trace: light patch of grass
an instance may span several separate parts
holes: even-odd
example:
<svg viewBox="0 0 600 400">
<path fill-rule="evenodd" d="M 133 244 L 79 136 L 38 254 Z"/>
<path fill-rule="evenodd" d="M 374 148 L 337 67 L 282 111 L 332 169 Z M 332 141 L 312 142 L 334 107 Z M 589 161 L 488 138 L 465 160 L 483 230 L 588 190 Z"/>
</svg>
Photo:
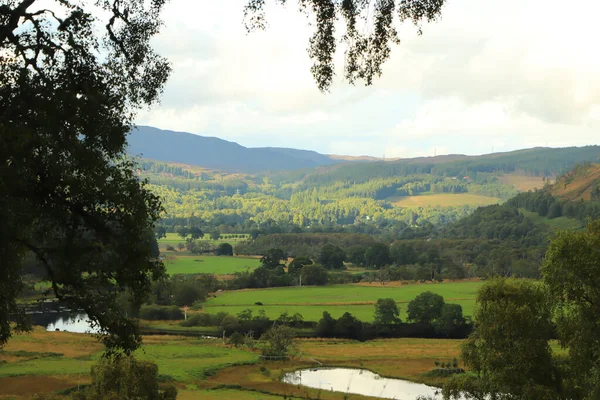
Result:
<svg viewBox="0 0 600 400">
<path fill-rule="evenodd" d="M 264 306 L 251 305 L 245 306 L 217 306 L 205 307 L 203 311 L 213 314 L 223 312 L 234 315 L 246 309 L 251 309 L 256 316 L 260 310 L 264 310 L 267 316 L 272 319 L 275 319 L 285 312 L 291 315 L 297 313 L 301 314 L 306 321 L 319 321 L 322 317 L 324 311 L 329 312 L 333 318 L 340 318 L 346 311 L 350 313 L 361 321 L 369 322 L 373 321 L 374 315 L 374 303 L 371 305 L 305 305 L 300 306 L 292 305 Z M 473 311 L 474 301 L 466 300 L 453 300 L 446 303 L 459 304 L 463 307 L 463 315 L 468 316 L 472 315 Z M 407 314 L 407 304 L 398 304 L 401 320 L 406 321 L 408 317 Z"/>
<path fill-rule="evenodd" d="M 400 286 L 381 286 L 337 285 L 318 287 L 293 287 L 232 291 L 225 292 L 213 298 L 202 304 L 205 311 L 211 313 L 226 312 L 232 314 L 236 314 L 249 307 L 256 313 L 263 308 L 269 317 L 275 318 L 284 312 L 302 314 L 305 320 L 318 321 L 322 316 L 323 311 L 327 311 L 336 318 L 348 311 L 361 320 L 368 321 L 373 320 L 374 305 L 378 298 L 393 298 L 399 305 L 401 313 L 401 318 L 406 319 L 406 310 L 408 303 L 421 293 L 429 291 L 442 295 L 448 303 L 459 304 L 463 307 L 464 316 L 472 315 L 477 291 L 484 282 L 448 282 L 436 284 L 411 284 Z M 259 301 L 263 305 L 254 305 Z"/>
<path fill-rule="evenodd" d="M 220 256 L 198 256 L 194 255 L 188 256 L 181 256 L 177 255 L 172 260 L 169 256 L 164 262 L 167 271 L 170 275 L 179 274 L 207 274 L 226 275 L 253 269 L 260 265 L 260 260 L 255 258 Z"/>
<path fill-rule="evenodd" d="M 385 200 L 391 203 L 393 206 L 405 208 L 411 208 L 433 206 L 437 206 L 446 207 L 468 205 L 479 206 L 485 206 L 499 203 L 501 200 L 498 198 L 466 193 L 450 194 L 452 193 L 444 194 L 423 194 L 416 196 L 394 196 L 386 198 Z"/>
<path fill-rule="evenodd" d="M 497 178 L 499 181 L 506 185 L 511 186 L 518 190 L 518 191 L 525 192 L 539 188 L 543 188 L 545 182 L 542 179 L 542 177 L 538 177 L 526 176 L 515 174 L 506 174 Z"/>
<path fill-rule="evenodd" d="M 228 243 L 232 245 L 248 240 L 250 236 L 249 234 L 236 234 L 239 237 L 231 237 L 235 234 L 225 234 L 218 240 L 212 240 L 209 234 L 205 232 L 205 236 L 198 240 L 206 241 L 212 246 L 216 246 L 223 243 Z M 166 233 L 166 237 L 158 240 L 159 247 L 161 251 L 165 251 L 167 245 L 172 245 L 176 250 L 179 243 L 185 243 L 187 241 L 176 233 Z"/>
<path fill-rule="evenodd" d="M 554 229 L 567 230 L 574 230 L 583 229 L 584 225 L 578 220 L 566 217 L 560 217 L 551 219 L 544 217 L 538 215 L 537 213 L 529 211 L 523 208 L 519 209 L 519 211 L 531 219 L 536 223 L 546 225 Z"/>
</svg>

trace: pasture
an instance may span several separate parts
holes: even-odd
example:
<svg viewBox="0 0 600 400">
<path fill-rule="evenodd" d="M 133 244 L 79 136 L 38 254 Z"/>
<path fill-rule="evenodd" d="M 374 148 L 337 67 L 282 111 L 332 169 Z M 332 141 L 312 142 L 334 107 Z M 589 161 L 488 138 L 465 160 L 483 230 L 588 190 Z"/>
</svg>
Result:
<svg viewBox="0 0 600 400">
<path fill-rule="evenodd" d="M 545 182 L 542 179 L 542 177 L 525 176 L 516 174 L 506 174 L 497 178 L 499 181 L 505 184 L 513 187 L 519 191 L 524 192 L 538 188 L 542 188 Z"/>
<path fill-rule="evenodd" d="M 447 303 L 460 304 L 463 308 L 463 312 L 465 316 L 472 315 L 477 290 L 484 282 L 448 282 L 436 284 L 411 284 L 396 286 L 337 285 L 320 287 L 295 287 L 243 290 L 224 292 L 202 304 L 205 312 L 213 313 L 224 312 L 235 314 L 247 308 L 252 309 L 255 313 L 262 308 L 270 318 L 275 318 L 284 312 L 302 314 L 305 320 L 317 321 L 321 318 L 323 311 L 327 311 L 336 318 L 348 311 L 363 321 L 369 321 L 373 320 L 374 306 L 378 298 L 392 298 L 398 303 L 401 313 L 401 318 L 406 319 L 406 310 L 407 304 L 422 292 L 429 291 L 442 295 Z M 263 305 L 255 305 L 256 301 Z"/>
<path fill-rule="evenodd" d="M 31 334 L 15 335 L 0 353 L 0 398 L 29 398 L 36 393 L 58 391 L 88 383 L 90 367 L 101 357 L 103 347 L 91 335 L 62 332 L 48 332 L 37 326 Z M 258 361 L 258 355 L 252 352 L 227 347 L 220 344 L 218 340 L 188 338 L 173 336 L 149 336 L 144 338 L 144 346 L 135 353 L 138 358 L 151 360 L 157 363 L 162 380 L 172 380 L 181 385 L 198 381 L 214 374 L 215 370 L 241 364 L 254 363 Z M 251 399 L 256 397 L 245 397 Z"/>
<path fill-rule="evenodd" d="M 423 194 L 416 196 L 394 196 L 386 198 L 385 200 L 391 203 L 393 206 L 405 208 L 411 208 L 433 206 L 447 207 L 468 205 L 477 206 L 485 206 L 500 203 L 500 198 L 464 193 L 453 194 L 449 193 L 444 193 L 442 194 Z"/>
<path fill-rule="evenodd" d="M 164 262 L 167 271 L 170 275 L 179 274 L 204 274 L 229 275 L 237 272 L 241 272 L 258 267 L 260 264 L 260 260 L 256 258 L 223 256 L 175 255 L 168 254 Z"/>
<path fill-rule="evenodd" d="M 222 344 L 221 340 L 199 339 L 174 336 L 145 336 L 142 348 L 136 354 L 138 358 L 151 360 L 157 363 L 162 380 L 173 382 L 179 389 L 179 400 L 202 398 L 210 399 L 231 398 L 249 400 L 287 398 L 303 398 L 340 399 L 339 394 L 318 391 L 280 383 L 279 379 L 283 372 L 314 365 L 313 358 L 327 365 L 343 365 L 368 368 L 383 375 L 433 383 L 432 378 L 420 375 L 431 369 L 435 360 L 449 360 L 458 355 L 459 341 L 451 340 L 401 339 L 379 340 L 363 343 L 345 340 L 298 340 L 296 355 L 288 362 L 259 362 L 257 350 L 237 349 Z M 90 383 L 89 369 L 102 354 L 102 346 L 90 335 L 61 332 L 48 332 L 38 327 L 30 334 L 15 335 L 0 353 L 2 364 L 0 371 L 0 399 L 28 399 L 37 393 L 51 393 Z M 268 373 L 261 373 L 260 366 L 265 367 Z M 366 397 L 352 395 L 357 399 Z"/>
<path fill-rule="evenodd" d="M 212 246 L 216 246 L 222 243 L 228 243 L 234 246 L 238 243 L 248 240 L 249 235 L 245 234 L 224 234 L 217 240 L 212 240 L 209 234 L 205 232 L 205 236 L 199 240 L 207 242 Z M 180 236 L 176 233 L 166 233 L 166 237 L 158 240 L 159 247 L 161 251 L 165 251 L 167 246 L 170 245 L 177 249 L 178 244 L 181 243 L 185 244 L 186 240 Z"/>
</svg>

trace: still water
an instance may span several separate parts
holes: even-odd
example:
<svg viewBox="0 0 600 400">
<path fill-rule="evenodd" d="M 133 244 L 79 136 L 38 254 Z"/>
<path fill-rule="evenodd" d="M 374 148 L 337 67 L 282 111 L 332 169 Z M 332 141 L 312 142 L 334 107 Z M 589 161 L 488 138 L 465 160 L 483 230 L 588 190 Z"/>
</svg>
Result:
<svg viewBox="0 0 600 400">
<path fill-rule="evenodd" d="M 99 328 L 92 328 L 90 321 L 87 317 L 87 314 L 79 312 L 69 312 L 63 311 L 61 312 L 53 312 L 35 313 L 30 315 L 34 324 L 44 326 L 49 331 L 55 331 L 57 330 L 78 333 L 99 333 Z"/>
<path fill-rule="evenodd" d="M 419 396 L 434 396 L 439 395 L 436 399 L 441 397 L 440 389 L 422 384 L 415 383 L 403 380 L 384 378 L 372 372 L 367 370 L 343 368 L 319 368 L 301 370 L 286 374 L 282 380 L 286 383 L 306 386 L 311 388 L 385 398 L 401 400 L 415 400 Z"/>
</svg>

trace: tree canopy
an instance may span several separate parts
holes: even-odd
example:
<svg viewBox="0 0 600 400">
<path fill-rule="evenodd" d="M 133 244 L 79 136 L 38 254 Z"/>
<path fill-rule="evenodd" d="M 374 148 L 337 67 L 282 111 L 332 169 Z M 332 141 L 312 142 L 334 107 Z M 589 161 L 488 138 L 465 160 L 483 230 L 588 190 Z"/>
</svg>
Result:
<svg viewBox="0 0 600 400">
<path fill-rule="evenodd" d="M 116 292 L 131 292 L 133 301 L 139 304 L 148 291 L 152 280 L 161 278 L 165 272 L 154 245 L 154 224 L 161 212 L 160 200 L 139 181 L 133 162 L 125 158 L 126 138 L 138 108 L 156 102 L 170 71 L 170 64 L 151 49 L 150 42 L 161 26 L 160 16 L 165 0 L 146 2 L 131 0 L 85 2 L 70 0 L 9 0 L 0 5 L 0 161 L 0 217 L 2 224 L 0 231 L 0 293 L 0 346 L 11 336 L 10 315 L 17 320 L 16 330 L 26 329 L 28 324 L 15 303 L 22 286 L 20 268 L 23 257 L 31 253 L 43 267 L 53 295 L 72 309 L 84 309 L 93 323 L 101 326 L 108 334 L 101 337 L 109 348 L 130 351 L 139 345 L 140 339 L 135 326 L 115 304 Z"/>
<path fill-rule="evenodd" d="M 338 28 L 338 21 L 343 21 L 345 30 L 341 36 L 341 43 L 346 46 L 344 71 L 345 79 L 352 84 L 359 80 L 364 81 L 369 86 L 382 72 L 382 66 L 390 57 L 392 44 L 399 44 L 400 40 L 396 27 L 397 23 L 410 21 L 417 25 L 421 34 L 421 26 L 424 21 L 434 21 L 440 17 L 444 0 L 299 0 L 300 10 L 315 19 L 315 32 L 309 41 L 308 54 L 314 62 L 311 71 L 320 90 L 326 91 L 330 88 L 335 74 L 334 57 L 337 47 L 336 29 Z M 265 29 L 267 18 L 265 14 L 266 0 L 249 0 L 245 9 L 246 24 L 247 30 Z M 286 4 L 287 0 L 275 0 L 275 3 Z"/>
</svg>

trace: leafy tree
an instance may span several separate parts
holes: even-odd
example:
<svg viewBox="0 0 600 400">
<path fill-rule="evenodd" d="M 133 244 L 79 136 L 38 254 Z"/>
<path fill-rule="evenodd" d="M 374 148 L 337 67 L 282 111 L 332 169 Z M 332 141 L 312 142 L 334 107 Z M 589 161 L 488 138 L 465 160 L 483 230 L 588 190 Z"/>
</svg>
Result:
<svg viewBox="0 0 600 400">
<path fill-rule="evenodd" d="M 294 348 L 294 334 L 293 329 L 286 325 L 278 325 L 268 330 L 261 338 L 265 343 L 262 349 L 263 356 L 285 356 Z"/>
<path fill-rule="evenodd" d="M 366 267 L 374 267 L 378 269 L 382 268 L 386 265 L 390 264 L 391 260 L 389 246 L 383 243 L 376 243 L 368 248 L 365 252 L 364 256 L 365 260 Z"/>
<path fill-rule="evenodd" d="M 298 256 L 293 259 L 293 260 L 288 266 L 288 273 L 292 275 L 298 275 L 303 268 L 304 267 L 308 265 L 312 265 L 313 263 L 311 259 L 307 257 L 302 256 Z"/>
<path fill-rule="evenodd" d="M 302 283 L 305 285 L 316 285 L 314 286 L 323 285 L 327 285 L 329 278 L 327 271 L 323 266 L 319 265 L 308 265 L 301 269 Z"/>
<path fill-rule="evenodd" d="M 174 285 L 174 293 L 173 298 L 174 304 L 181 307 L 186 306 L 191 306 L 195 302 L 199 300 L 203 300 L 206 295 L 199 287 L 191 283 L 183 283 Z"/>
<path fill-rule="evenodd" d="M 182 226 L 177 229 L 177 233 L 180 237 L 184 239 L 188 236 L 190 232 L 188 227 L 186 226 Z"/>
<path fill-rule="evenodd" d="M 231 315 L 226 315 L 222 320 L 220 324 L 221 329 L 225 332 L 226 335 L 229 335 L 241 329 L 241 325 L 237 318 L 235 316 Z"/>
<path fill-rule="evenodd" d="M 316 332 L 319 337 L 330 337 L 334 335 L 335 331 L 336 320 L 331 316 L 329 312 L 324 311 L 321 318 L 318 322 L 316 329 Z"/>
<path fill-rule="evenodd" d="M 189 229 L 189 234 L 193 240 L 196 240 L 201 238 L 204 237 L 204 232 L 198 227 L 193 227 Z"/>
<path fill-rule="evenodd" d="M 476 373 L 477 377 L 451 379 L 443 389 L 445 398 L 461 398 L 460 392 L 477 393 L 479 397 L 466 397 L 479 399 L 488 398 L 512 398 L 538 400 L 559 398 L 560 390 L 549 342 L 552 336 L 552 308 L 545 288 L 539 283 L 498 278 L 480 288 L 477 297 L 477 307 L 474 315 L 475 329 L 463 346 L 462 353 L 464 363 Z"/>
<path fill-rule="evenodd" d="M 553 297 L 555 308 L 557 329 L 561 343 L 569 352 L 570 379 L 567 385 L 572 392 L 573 398 L 593 399 L 600 397 L 600 344 L 597 339 L 600 335 L 600 308 L 600 286 L 597 281 L 600 274 L 600 219 L 588 224 L 586 230 L 581 232 L 569 231 L 559 232 L 550 243 L 542 269 L 543 279 Z"/>
<path fill-rule="evenodd" d="M 390 298 L 381 298 L 376 301 L 375 307 L 375 311 L 374 324 L 379 327 L 388 327 L 391 325 L 396 324 L 400 322 L 399 315 L 399 310 L 396 303 L 394 299 Z"/>
<path fill-rule="evenodd" d="M 362 79 L 369 86 L 373 79 L 381 75 L 383 63 L 388 59 L 391 53 L 390 44 L 399 44 L 399 38 L 394 22 L 397 18 L 400 22 L 410 21 L 420 28 L 422 21 L 435 21 L 440 15 L 444 0 L 429 0 L 356 1 L 329 0 L 325 1 L 310 1 L 302 0 L 301 9 L 308 13 L 313 12 L 316 17 L 315 32 L 310 40 L 308 51 L 314 62 L 311 70 L 319 88 L 324 91 L 329 89 L 335 74 L 334 57 L 339 39 L 335 34 L 338 20 L 344 20 L 345 33 L 341 38 L 341 43 L 347 46 L 344 73 L 346 79 L 352 83 Z M 249 0 L 245 10 L 246 26 L 249 31 L 266 28 L 264 11 L 265 0 Z M 373 26 L 365 30 L 363 21 L 371 22 Z M 278 3 L 285 4 L 285 0 L 277 0 Z"/>
<path fill-rule="evenodd" d="M 366 246 L 355 245 L 347 249 L 347 260 L 353 264 L 357 266 L 365 267 L 366 265 L 365 255 L 367 248 Z"/>
<path fill-rule="evenodd" d="M 319 263 L 323 265 L 328 269 L 343 269 L 346 256 L 344 252 L 340 247 L 329 244 L 325 244 L 321 249 L 319 257 Z"/>
<path fill-rule="evenodd" d="M 227 243 L 222 243 L 217 247 L 216 254 L 220 256 L 233 256 L 233 248 L 231 244 Z"/>
<path fill-rule="evenodd" d="M 180 242 L 177 245 L 178 250 L 180 250 L 180 251 L 184 249 L 187 246 L 184 243 Z"/>
<path fill-rule="evenodd" d="M 267 250 L 265 254 L 260 261 L 262 266 L 268 269 L 274 269 L 282 265 L 281 261 L 286 259 L 285 253 L 280 249 L 274 248 L 270 248 L 272 249 Z"/>
<path fill-rule="evenodd" d="M 157 225 L 155 229 L 156 239 L 166 238 L 166 229 L 165 227 L 161 225 Z"/>
<path fill-rule="evenodd" d="M 444 298 L 440 295 L 428 291 L 420 294 L 408 304 L 407 310 L 408 312 L 408 319 L 418 323 L 432 323 L 433 321 L 441 316 L 442 309 L 445 303 Z"/>
<path fill-rule="evenodd" d="M 246 338 L 244 334 L 241 333 L 236 331 L 237 332 L 232 333 L 229 338 L 228 343 L 236 347 L 239 347 L 244 344 Z"/>
<path fill-rule="evenodd" d="M 169 400 L 175 400 L 177 396 L 177 389 L 172 385 L 162 389 L 158 382 L 158 366 L 152 361 L 140 361 L 130 356 L 128 357 L 120 357 L 114 360 L 102 358 L 91 368 L 91 384 L 81 393 L 76 394 L 73 398 L 83 400 L 107 400 L 130 399 Z"/>
<path fill-rule="evenodd" d="M 445 303 L 442 307 L 440 315 L 433 323 L 435 331 L 449 337 L 460 333 L 467 323 L 463 316 L 462 307 L 457 304 L 449 304 Z"/>
<path fill-rule="evenodd" d="M 219 231 L 217 230 L 213 230 L 212 232 L 211 230 L 210 236 L 213 241 L 216 241 L 220 239 L 221 235 Z"/>
<path fill-rule="evenodd" d="M 27 323 L 15 301 L 23 286 L 20 272 L 21 262 L 28 253 L 33 253 L 44 270 L 54 296 L 72 309 L 83 309 L 95 325 L 101 326 L 108 334 L 99 338 L 111 350 L 123 349 L 128 352 L 139 346 L 141 340 L 135 324 L 114 304 L 119 291 L 130 291 L 135 302 L 141 303 L 148 292 L 152 281 L 165 275 L 164 267 L 153 253 L 154 226 L 162 210 L 159 200 L 138 178 L 134 163 L 126 158 L 126 135 L 131 130 L 137 109 L 156 102 L 170 71 L 169 63 L 152 51 L 150 42 L 161 26 L 160 15 L 165 1 L 141 2 L 136 0 L 85 2 L 70 0 L 49 0 L 43 8 L 36 0 L 10 0 L 0 4 L 0 152 L 0 218 L 2 225 L 0 232 L 0 293 L 0 346 L 7 342 L 12 329 L 7 316 L 16 318 L 15 330 L 27 329 Z"/>
</svg>

